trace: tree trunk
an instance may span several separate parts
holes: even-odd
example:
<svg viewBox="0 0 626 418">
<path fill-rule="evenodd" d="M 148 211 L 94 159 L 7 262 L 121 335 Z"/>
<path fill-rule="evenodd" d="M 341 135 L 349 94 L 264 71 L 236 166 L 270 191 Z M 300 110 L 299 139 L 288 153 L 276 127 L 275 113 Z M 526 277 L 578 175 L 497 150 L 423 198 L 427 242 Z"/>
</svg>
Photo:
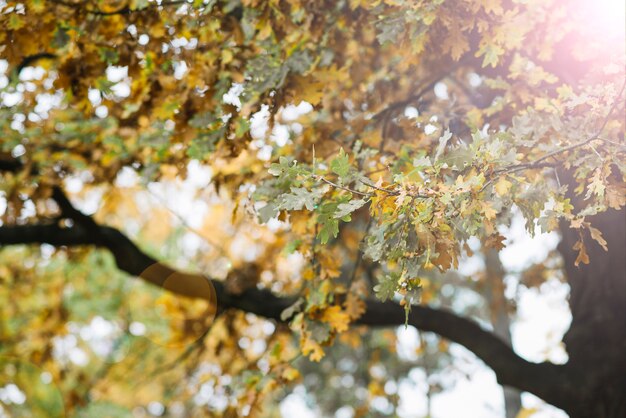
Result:
<svg viewBox="0 0 626 418">
<path fill-rule="evenodd" d="M 577 254 L 572 248 L 580 237 L 579 231 L 563 224 L 561 228 L 563 238 L 559 248 L 563 256 L 570 289 L 569 303 L 572 315 L 572 324 L 563 339 L 569 356 L 567 367 L 580 395 L 571 401 L 571 406 L 565 408 L 572 418 L 626 418 L 626 215 L 625 211 L 610 210 L 600 215 L 588 218 L 592 225 L 602 232 L 607 242 L 608 252 L 604 251 L 586 232 L 582 235 L 591 261 L 588 265 L 574 265 Z"/>
</svg>

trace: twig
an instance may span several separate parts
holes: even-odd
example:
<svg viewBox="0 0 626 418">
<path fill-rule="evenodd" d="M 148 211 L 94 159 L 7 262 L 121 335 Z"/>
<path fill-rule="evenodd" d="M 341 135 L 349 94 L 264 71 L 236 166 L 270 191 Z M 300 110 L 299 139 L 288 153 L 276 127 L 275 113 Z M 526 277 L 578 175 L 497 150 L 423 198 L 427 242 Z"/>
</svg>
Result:
<svg viewBox="0 0 626 418">
<path fill-rule="evenodd" d="M 312 175 L 312 177 L 318 181 L 321 181 L 333 187 L 355 194 L 366 197 L 371 197 L 372 195 L 373 194 L 360 192 L 359 191 L 343 186 L 337 184 L 319 175 Z"/>
<path fill-rule="evenodd" d="M 612 143 L 616 145 L 621 145 L 599 137 L 609 121 L 611 116 L 615 110 L 626 88 L 626 80 L 617 96 L 605 117 L 599 129 L 593 135 L 586 139 L 557 150 L 550 152 L 531 162 L 512 165 L 493 171 L 496 176 L 505 173 L 510 173 L 528 169 L 538 168 L 555 165 L 551 163 L 545 163 L 546 160 L 561 154 L 581 147 L 589 144 L 596 139 Z M 493 181 L 493 177 L 482 187 L 481 192 L 489 184 Z"/>
<path fill-rule="evenodd" d="M 616 108 L 624 91 L 626 87 L 626 81 L 625 81 L 620 91 L 604 119 L 604 120 L 601 126 L 594 135 L 587 139 L 571 145 L 560 150 L 556 150 L 541 157 L 529 164 L 531 167 L 547 159 L 557 155 L 586 145 L 596 139 L 602 132 L 608 123 L 612 114 Z"/>
<path fill-rule="evenodd" d="M 449 71 L 436 77 L 422 88 L 416 93 L 403 100 L 393 103 L 388 106 L 374 115 L 372 119 L 376 120 L 380 120 L 393 111 L 397 109 L 407 105 L 420 99 L 429 91 L 439 82 L 447 77 L 462 64 L 462 60 L 453 65 Z"/>
<path fill-rule="evenodd" d="M 168 211 L 172 215 L 183 225 L 183 227 L 197 236 L 202 239 L 217 250 L 220 254 L 225 255 L 226 253 L 222 245 L 216 242 L 206 236 L 200 231 L 193 227 L 178 213 L 169 207 L 167 203 L 151 190 L 147 187 L 143 188 Z"/>
<path fill-rule="evenodd" d="M 181 354 L 172 361 L 166 364 L 161 365 L 155 369 L 145 377 L 145 380 L 153 379 L 157 376 L 165 372 L 170 371 L 174 367 L 178 365 L 185 360 L 195 351 L 203 348 L 203 344 L 211 329 L 211 327 L 207 327 L 203 332 L 201 336 L 192 344 L 185 349 Z"/>
<path fill-rule="evenodd" d="M 352 285 L 356 277 L 357 272 L 361 264 L 364 253 L 361 247 L 365 242 L 368 236 L 367 234 L 371 226 L 372 222 L 372 218 L 370 217 L 367 224 L 365 228 L 365 233 L 361 240 L 357 249 L 357 256 L 355 262 L 349 281 L 349 287 Z"/>
<path fill-rule="evenodd" d="M 599 137 L 598 137 L 595 139 L 614 145 L 620 147 L 626 150 L 626 144 L 622 144 L 605 138 Z"/>
<path fill-rule="evenodd" d="M 375 185 L 368 182 L 362 181 L 364 180 L 359 179 L 359 183 L 360 182 L 365 185 L 376 190 L 378 190 L 386 193 L 392 195 L 398 195 L 401 193 L 400 192 L 379 187 Z"/>
</svg>

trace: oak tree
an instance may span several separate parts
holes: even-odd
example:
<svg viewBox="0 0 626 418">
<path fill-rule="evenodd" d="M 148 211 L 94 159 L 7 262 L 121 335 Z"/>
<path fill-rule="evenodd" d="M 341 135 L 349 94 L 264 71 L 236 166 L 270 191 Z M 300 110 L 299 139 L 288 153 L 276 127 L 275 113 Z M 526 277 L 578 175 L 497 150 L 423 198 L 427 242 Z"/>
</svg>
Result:
<svg viewBox="0 0 626 418">
<path fill-rule="evenodd" d="M 624 90 L 626 85 L 623 18 L 613 27 L 592 13 L 599 5 L 542 1 L 343 0 L 339 1 L 261 0 L 9 0 L 1 4 L 0 57 L 6 70 L 0 80 L 0 170 L 2 205 L 0 229 L 0 366 L 13 382 L 30 382 L 41 371 L 58 389 L 44 390 L 41 382 L 23 385 L 38 402 L 29 406 L 34 413 L 79 416 L 129 416 L 136 405 L 146 405 L 151 414 L 174 416 L 267 416 L 277 412 L 270 402 L 326 356 L 360 355 L 365 363 L 346 369 L 356 376 L 365 364 L 386 362 L 399 375 L 406 365 L 393 354 L 391 327 L 408 325 L 437 336 L 467 348 L 494 371 L 500 384 L 533 394 L 577 418 L 626 416 L 626 260 Z M 441 290 L 478 241 L 480 251 L 493 259 L 508 243 L 505 231 L 516 215 L 524 217 L 527 233 L 560 231 L 559 252 L 527 274 L 540 279 L 562 275 L 570 290 L 571 326 L 563 338 L 568 357 L 566 364 L 534 363 L 516 354 L 505 334 L 476 321 L 476 314 L 441 307 Z M 368 395 L 355 410 L 360 417 L 368 413 L 373 397 L 387 397 L 380 380 L 366 378 Z M 482 277 L 500 299 L 504 298 L 502 273 L 485 272 Z M 85 326 L 96 321 L 116 338 L 102 342 Z M 186 193 L 193 205 L 177 205 Z M 452 281 L 459 287 L 473 278 Z"/>
</svg>

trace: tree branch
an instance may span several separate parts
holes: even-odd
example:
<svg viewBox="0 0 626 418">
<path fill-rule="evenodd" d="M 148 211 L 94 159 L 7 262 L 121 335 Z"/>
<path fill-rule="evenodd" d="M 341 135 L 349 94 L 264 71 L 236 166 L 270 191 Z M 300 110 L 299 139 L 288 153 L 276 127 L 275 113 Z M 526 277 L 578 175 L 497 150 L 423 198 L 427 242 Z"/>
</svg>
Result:
<svg viewBox="0 0 626 418">
<path fill-rule="evenodd" d="M 498 175 L 504 173 L 508 173 L 517 171 L 542 167 L 546 165 L 545 160 L 555 157 L 561 154 L 581 147 L 589 144 L 596 139 L 605 141 L 608 141 L 599 137 L 606 126 L 620 101 L 621 98 L 626 88 L 626 79 L 619 92 L 597 131 L 589 137 L 581 141 L 552 151 L 530 162 L 512 165 L 495 170 L 494 174 Z M 553 166 L 550 163 L 549 166 Z"/>
<path fill-rule="evenodd" d="M 461 317 L 444 308 L 434 308 L 423 306 L 412 306 L 407 323 L 421 330 L 433 332 L 465 347 L 479 358 L 496 373 L 497 379 L 500 384 L 514 387 L 522 391 L 528 391 L 559 407 L 563 408 L 571 398 L 574 388 L 568 386 L 567 370 L 565 366 L 557 365 L 548 362 L 540 363 L 529 362 L 519 356 L 502 340 L 493 333 L 484 329 L 476 322 L 468 318 Z M 397 326 L 403 324 L 405 319 L 405 312 L 393 303 L 383 303 L 371 300 L 367 305 L 367 311 L 357 322 L 364 325 L 375 326 Z"/>
<path fill-rule="evenodd" d="M 229 293 L 223 283 L 198 274 L 180 272 L 162 263 L 145 253 L 120 231 L 114 228 L 99 225 L 89 216 L 82 213 L 74 207 L 61 188 L 57 186 L 53 190 L 52 196 L 61 209 L 61 216 L 75 221 L 72 227 L 63 227 L 59 223 L 9 226 L 0 226 L 0 246 L 8 245 L 45 243 L 55 246 L 69 246 L 92 245 L 108 249 L 112 254 L 119 269 L 159 287 L 187 297 L 206 299 L 218 310 L 233 308 L 282 322 L 281 313 L 295 302 L 295 297 L 278 296 L 265 289 L 251 288 L 240 294 Z M 500 383 L 530 392 L 559 407 L 565 408 L 576 388 L 567 386 L 570 379 L 564 378 L 567 368 L 549 363 L 531 363 L 520 357 L 505 343 L 493 333 L 484 329 L 473 320 L 461 317 L 446 309 L 438 309 L 422 306 L 413 306 L 407 323 L 422 330 L 436 333 L 467 348 L 494 370 Z M 357 324 L 375 327 L 399 326 L 405 324 L 405 313 L 396 303 L 367 300 L 365 314 L 357 320 Z M 0 169 L 15 171 L 22 164 L 4 161 Z"/>
<path fill-rule="evenodd" d="M 118 230 L 110 227 L 99 226 L 96 234 L 77 222 L 73 227 L 63 227 L 58 224 L 4 226 L 0 227 L 0 245 L 28 244 L 45 243 L 56 246 L 93 245 L 109 249 L 120 269 L 132 275 L 137 276 L 155 285 L 187 297 L 202 298 L 216 305 L 217 310 L 235 308 L 281 322 L 281 313 L 294 302 L 295 298 L 277 296 L 268 290 L 253 288 L 237 295 L 228 293 L 223 283 L 199 274 L 182 273 L 156 260 L 139 249 L 134 243 Z M 461 317 L 448 310 L 419 306 L 413 306 L 407 322 L 418 329 L 436 333 L 467 348 L 494 370 L 500 383 L 533 393 L 557 406 L 562 406 L 569 396 L 568 379 L 564 378 L 564 367 L 548 363 L 531 363 L 518 356 L 511 348 L 494 334 L 484 329 L 471 319 Z M 357 324 L 375 327 L 400 326 L 405 323 L 405 312 L 392 302 L 383 303 L 375 300 L 368 300 L 366 313 L 357 320 Z"/>
</svg>

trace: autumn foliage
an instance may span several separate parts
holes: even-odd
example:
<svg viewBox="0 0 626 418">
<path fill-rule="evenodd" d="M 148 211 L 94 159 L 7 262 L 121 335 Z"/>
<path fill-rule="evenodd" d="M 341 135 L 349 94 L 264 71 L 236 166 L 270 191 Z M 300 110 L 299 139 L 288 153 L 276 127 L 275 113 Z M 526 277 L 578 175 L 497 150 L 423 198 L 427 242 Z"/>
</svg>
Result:
<svg viewBox="0 0 626 418">
<path fill-rule="evenodd" d="M 319 410 L 329 414 L 346 403 L 356 416 L 395 415 L 399 396 L 385 391 L 385 381 L 400 380 L 411 366 L 398 356 L 392 327 L 410 325 L 446 338 L 423 343 L 419 356 L 434 355 L 439 369 L 449 362 L 448 340 L 465 346 L 494 370 L 501 384 L 530 392 L 576 417 L 619 417 L 625 411 L 626 333 L 624 243 L 626 148 L 624 137 L 625 63 L 623 21 L 615 28 L 592 22 L 582 2 L 483 0 L 479 1 L 125 0 L 8 0 L 0 5 L 0 202 L 0 387 L 13 382 L 25 390 L 28 401 L 0 407 L 17 417 L 29 410 L 36 416 L 175 416 L 278 416 L 276 403 L 310 375 L 328 382 L 346 357 L 358 364 L 350 371 L 367 395 L 318 394 Z M 505 337 L 474 322 L 511 314 L 516 302 L 504 296 L 504 273 L 489 270 L 509 241 L 506 230 L 516 218 L 523 218 L 527 234 L 561 231 L 560 249 L 519 275 L 520 285 L 537 288 L 550 278 L 569 283 L 573 322 L 565 342 L 570 361 L 564 365 L 529 362 L 516 354 Z M 478 308 L 453 313 L 444 286 L 491 294 Z M 493 261 L 474 277 L 464 277 L 457 268 L 476 252 Z M 375 407 L 377 398 L 386 398 L 391 408 L 385 413 Z M 387 376 L 369 372 L 372 365 L 387 364 Z M 610 366 L 596 367 L 600 357 Z"/>
</svg>

